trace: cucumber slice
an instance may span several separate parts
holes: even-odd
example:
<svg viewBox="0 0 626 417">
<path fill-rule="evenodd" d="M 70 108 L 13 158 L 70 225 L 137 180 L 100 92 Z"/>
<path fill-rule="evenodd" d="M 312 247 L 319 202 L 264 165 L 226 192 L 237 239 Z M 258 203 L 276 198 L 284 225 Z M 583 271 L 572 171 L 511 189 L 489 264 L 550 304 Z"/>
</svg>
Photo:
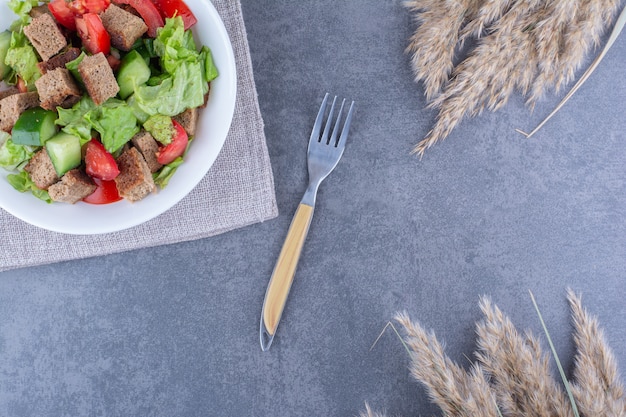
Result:
<svg viewBox="0 0 626 417">
<path fill-rule="evenodd" d="M 5 31 L 0 33 L 0 80 L 4 80 L 12 71 L 11 67 L 5 64 L 5 59 L 10 46 L 11 36 L 11 32 Z"/>
<path fill-rule="evenodd" d="M 56 134 L 57 128 L 55 124 L 57 117 L 56 112 L 47 110 L 40 107 L 36 107 L 27 110 L 22 113 L 16 122 L 12 130 L 12 138 L 14 143 L 24 145 L 39 146 L 43 146 L 46 141 Z"/>
<path fill-rule="evenodd" d="M 151 71 L 141 54 L 134 49 L 122 58 L 119 70 L 117 76 L 117 81 L 120 88 L 119 95 L 122 99 L 125 99 L 133 93 L 136 86 L 144 84 L 151 77 Z"/>
<path fill-rule="evenodd" d="M 68 171 L 79 166 L 81 163 L 81 150 L 80 139 L 73 135 L 64 132 L 60 132 L 45 142 L 45 147 L 57 174 L 60 177 Z"/>
</svg>

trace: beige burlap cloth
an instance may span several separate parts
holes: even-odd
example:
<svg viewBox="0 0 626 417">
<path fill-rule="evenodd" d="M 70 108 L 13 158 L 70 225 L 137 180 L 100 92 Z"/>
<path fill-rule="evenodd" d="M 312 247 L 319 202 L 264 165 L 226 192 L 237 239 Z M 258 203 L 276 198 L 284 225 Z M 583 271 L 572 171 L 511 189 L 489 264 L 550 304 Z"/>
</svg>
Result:
<svg viewBox="0 0 626 417">
<path fill-rule="evenodd" d="M 30 225 L 0 209 L 0 271 L 61 261 L 108 254 L 140 248 L 192 240 L 211 236 L 273 218 L 277 215 L 273 178 L 254 81 L 245 28 L 239 0 L 212 0 L 224 23 L 232 42 L 237 69 L 237 97 L 235 111 L 231 127 L 223 148 L 214 164 L 198 186 L 184 199 L 162 215 L 142 225 L 122 231 L 108 234 L 86 236 L 61 234 L 44 230 Z"/>
</svg>

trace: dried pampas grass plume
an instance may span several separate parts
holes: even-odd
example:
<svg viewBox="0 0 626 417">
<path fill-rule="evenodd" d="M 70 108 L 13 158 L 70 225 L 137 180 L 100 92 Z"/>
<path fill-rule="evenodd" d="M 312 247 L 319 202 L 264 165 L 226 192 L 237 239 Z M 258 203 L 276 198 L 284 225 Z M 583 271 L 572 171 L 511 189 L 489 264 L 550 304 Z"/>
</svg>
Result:
<svg viewBox="0 0 626 417">
<path fill-rule="evenodd" d="M 563 86 L 571 81 L 591 48 L 599 45 L 601 36 L 620 6 L 621 0 L 460 0 L 452 1 L 430 0 L 409 0 L 404 3 L 418 24 L 406 50 L 411 54 L 411 66 L 417 82 L 423 82 L 429 107 L 439 110 L 433 127 L 412 151 L 422 157 L 426 150 L 449 135 L 465 117 L 474 117 L 486 109 L 496 111 L 506 104 L 510 97 L 517 91 L 525 97 L 530 108 L 548 91 L 558 92 Z M 453 64 L 454 54 L 464 42 L 473 38 L 476 44 L 457 65 Z"/>
<path fill-rule="evenodd" d="M 575 381 L 572 385 L 572 391 L 582 414 L 586 416 L 626 416 L 626 398 L 624 394 L 624 387 L 621 381 L 614 356 L 607 343 L 603 332 L 596 318 L 592 317 L 582 306 L 581 298 L 569 289 L 568 298 L 572 312 L 576 352 L 573 376 Z"/>
<path fill-rule="evenodd" d="M 563 372 L 560 381 L 552 374 L 549 355 L 544 353 L 539 340 L 529 332 L 519 333 L 509 318 L 487 297 L 480 298 L 479 305 L 484 317 L 476 324 L 477 342 L 476 362 L 466 370 L 455 363 L 446 355 L 443 347 L 433 332 L 426 331 L 419 323 L 412 321 L 406 313 L 399 314 L 396 319 L 406 333 L 403 342 L 409 351 L 411 375 L 425 387 L 432 402 L 438 406 L 446 417 L 478 416 L 483 417 L 626 417 L 626 398 L 615 360 L 597 320 L 583 308 L 580 297 L 569 289 L 567 295 L 571 308 L 576 352 L 574 362 L 573 381 L 568 381 Z M 530 294 L 552 350 L 553 359 L 562 373 L 562 368 L 534 297 Z M 385 417 L 366 406 L 366 411 L 360 417 Z"/>
</svg>

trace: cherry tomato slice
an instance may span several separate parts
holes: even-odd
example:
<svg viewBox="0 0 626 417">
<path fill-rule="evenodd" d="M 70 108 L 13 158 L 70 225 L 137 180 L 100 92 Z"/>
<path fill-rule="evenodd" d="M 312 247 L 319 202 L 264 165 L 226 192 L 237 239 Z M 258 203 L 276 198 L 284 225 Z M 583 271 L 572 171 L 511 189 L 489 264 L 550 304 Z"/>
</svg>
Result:
<svg viewBox="0 0 626 417">
<path fill-rule="evenodd" d="M 66 28 L 72 30 L 72 31 L 76 30 L 75 17 L 67 2 L 64 0 L 51 0 L 48 4 L 48 8 L 57 22 Z"/>
<path fill-rule="evenodd" d="M 197 23 L 197 19 L 193 13 L 185 3 L 181 0 L 151 0 L 157 7 L 160 11 L 163 18 L 171 18 L 175 16 L 179 16 L 183 19 L 185 31 L 192 26 Z"/>
<path fill-rule="evenodd" d="M 176 121 L 172 120 L 175 130 L 175 132 L 171 142 L 167 145 L 161 147 L 157 153 L 157 160 L 160 164 L 165 165 L 171 162 L 175 159 L 183 154 L 188 144 L 188 135 L 182 126 Z"/>
<path fill-rule="evenodd" d="M 140 15 L 148 27 L 148 36 L 153 38 L 156 37 L 157 29 L 164 26 L 164 21 L 161 15 L 155 5 L 151 0 L 115 0 L 116 3 L 121 4 L 127 4 L 134 8 Z"/>
<path fill-rule="evenodd" d="M 101 180 L 97 178 L 92 178 L 94 182 L 97 186 L 96 190 L 91 194 L 83 199 L 84 202 L 91 204 L 109 204 L 118 201 L 122 199 L 117 189 L 115 181 L 107 181 Z"/>
<path fill-rule="evenodd" d="M 112 180 L 119 175 L 120 171 L 116 162 L 112 155 L 109 153 L 99 141 L 95 139 L 91 139 L 86 145 L 85 158 L 85 170 L 87 174 L 94 178 L 95 178 L 107 181 Z"/>
<path fill-rule="evenodd" d="M 111 0 L 80 0 L 87 12 L 99 14 L 100 13 L 107 9 L 109 5 Z"/>
<path fill-rule="evenodd" d="M 83 46 L 92 54 L 96 54 L 101 52 L 107 55 L 110 53 L 110 37 L 108 33 L 105 29 L 99 16 L 94 13 L 85 13 L 82 17 L 78 17 L 75 19 L 77 31 L 83 43 Z"/>
</svg>

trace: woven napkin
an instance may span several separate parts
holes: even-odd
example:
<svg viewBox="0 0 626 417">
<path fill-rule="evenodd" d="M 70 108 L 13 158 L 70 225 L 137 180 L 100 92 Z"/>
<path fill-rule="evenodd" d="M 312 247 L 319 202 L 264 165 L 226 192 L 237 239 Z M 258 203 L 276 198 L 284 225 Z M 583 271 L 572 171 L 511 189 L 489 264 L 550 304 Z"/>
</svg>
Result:
<svg viewBox="0 0 626 417">
<path fill-rule="evenodd" d="M 258 104 L 245 28 L 239 0 L 212 0 L 224 23 L 232 43 L 237 69 L 237 97 L 233 121 L 224 146 L 211 169 L 190 194 L 169 210 L 156 218 L 139 226 L 119 232 L 97 235 L 70 235 L 47 231 L 28 224 L 0 209 L 0 271 L 61 261 L 101 255 L 154 246 L 192 240 L 211 236 L 276 217 L 277 213 L 272 172 L 264 135 L 264 127 Z"/>
</svg>

